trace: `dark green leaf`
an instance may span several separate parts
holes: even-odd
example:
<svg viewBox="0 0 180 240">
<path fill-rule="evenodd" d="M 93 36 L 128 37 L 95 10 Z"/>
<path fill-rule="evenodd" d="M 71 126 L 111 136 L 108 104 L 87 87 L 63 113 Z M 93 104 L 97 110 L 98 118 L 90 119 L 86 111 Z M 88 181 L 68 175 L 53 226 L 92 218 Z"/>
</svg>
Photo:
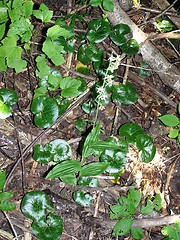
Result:
<svg viewBox="0 0 180 240">
<path fill-rule="evenodd" d="M 106 170 L 109 165 L 109 163 L 94 162 L 92 163 L 87 164 L 82 167 L 80 175 L 83 176 L 96 176 L 102 173 Z"/>
<path fill-rule="evenodd" d="M 175 116 L 171 114 L 168 114 L 164 115 L 158 118 L 164 123 L 162 124 L 166 124 L 164 125 L 171 127 L 178 126 L 176 125 L 180 124 L 180 122 L 179 118 L 178 118 Z"/>
<path fill-rule="evenodd" d="M 50 213 L 47 217 L 46 219 L 40 219 L 38 222 L 37 220 L 32 223 L 32 230 L 33 232 L 39 239 L 44 240 L 59 240 L 60 236 L 62 235 L 63 227 L 63 221 L 61 217 Z"/>
<path fill-rule="evenodd" d="M 78 185 L 86 186 L 93 187 L 98 187 L 98 182 L 97 178 L 82 177 L 80 177 L 78 181 Z"/>
<path fill-rule="evenodd" d="M 93 62 L 97 62 L 102 61 L 104 53 L 103 50 L 99 49 L 94 45 L 90 45 L 85 49 L 85 53 L 89 60 Z"/>
<path fill-rule="evenodd" d="M 48 197 L 44 192 L 40 191 L 36 191 L 32 192 L 29 192 L 24 196 L 22 201 L 21 204 L 21 210 L 22 212 L 26 217 L 31 219 L 35 221 L 40 221 L 38 220 L 42 219 L 46 218 L 46 214 L 50 212 L 54 212 L 54 210 L 50 201 Z"/>
<path fill-rule="evenodd" d="M 54 167 L 53 168 L 47 175 L 46 178 L 60 178 L 64 176 L 74 174 L 80 171 L 81 169 L 81 165 L 79 161 L 75 160 L 67 160 L 65 161 L 64 161 L 58 164 Z"/>
<path fill-rule="evenodd" d="M 2 88 L 1 90 L 0 88 L 0 96 L 5 104 L 13 105 L 14 104 L 18 101 L 18 97 L 15 91 L 11 89 Z"/>
<path fill-rule="evenodd" d="M 90 194 L 86 193 L 86 191 L 75 191 L 73 194 L 73 198 L 75 202 L 76 202 L 80 205 L 84 207 L 88 207 L 92 202 L 93 198 Z"/>
<path fill-rule="evenodd" d="M 96 107 L 96 103 L 95 102 L 90 100 L 91 101 L 85 102 L 82 104 L 82 108 L 84 112 L 90 114 L 88 113 L 93 113 L 95 111 Z"/>
<path fill-rule="evenodd" d="M 89 22 L 88 27 L 90 29 L 88 33 L 87 34 L 87 38 L 90 42 L 94 43 L 98 43 L 101 42 L 106 39 L 110 32 L 110 27 L 109 23 L 102 19 L 94 19 Z"/>
<path fill-rule="evenodd" d="M 77 59 L 82 63 L 86 65 L 89 65 L 90 64 L 90 60 L 86 54 L 85 55 L 85 50 L 87 47 L 84 43 L 78 50 Z"/>
<path fill-rule="evenodd" d="M 136 141 L 136 137 L 141 134 L 143 134 L 143 130 L 142 129 L 138 124 L 134 123 L 127 123 L 123 125 L 122 125 L 119 130 L 119 135 L 122 136 L 126 137 L 126 141 L 129 143 L 135 143 Z"/>
<path fill-rule="evenodd" d="M 105 10 L 111 12 L 114 10 L 114 3 L 110 0 L 103 0 L 102 5 Z"/>
<path fill-rule="evenodd" d="M 51 98 L 45 96 L 41 96 L 34 99 L 31 106 L 31 111 L 35 114 L 34 121 L 37 127 L 44 128 L 46 128 L 50 126 L 55 122 L 59 115 L 59 109 L 57 104 L 55 100 Z"/>
<path fill-rule="evenodd" d="M 75 126 L 77 130 L 82 131 L 84 131 L 86 127 L 87 124 L 85 120 L 81 119 L 77 119 L 75 122 Z"/>
<path fill-rule="evenodd" d="M 121 45 L 126 43 L 126 37 L 123 35 L 125 35 L 131 32 L 131 31 L 130 27 L 126 24 L 117 24 L 112 30 L 110 34 L 110 37 L 113 42 L 118 46 L 122 46 Z"/>
<path fill-rule="evenodd" d="M 138 53 L 139 49 L 139 45 L 135 39 L 131 39 L 129 40 L 125 43 L 120 46 L 121 49 L 123 53 L 125 53 L 132 56 L 132 55 L 136 55 L 134 54 Z"/>
<path fill-rule="evenodd" d="M 122 219 L 117 221 L 117 222 L 114 227 L 113 234 L 113 235 L 118 236 L 123 236 L 127 234 L 130 230 L 132 228 L 133 220 L 130 218 L 124 218 Z"/>
</svg>

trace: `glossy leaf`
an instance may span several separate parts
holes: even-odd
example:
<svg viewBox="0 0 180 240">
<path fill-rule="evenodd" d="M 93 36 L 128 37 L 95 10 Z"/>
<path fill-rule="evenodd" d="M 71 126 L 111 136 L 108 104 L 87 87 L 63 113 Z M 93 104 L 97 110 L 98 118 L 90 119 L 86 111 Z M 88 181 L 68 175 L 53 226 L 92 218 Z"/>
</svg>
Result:
<svg viewBox="0 0 180 240">
<path fill-rule="evenodd" d="M 156 149 L 153 143 L 153 139 L 149 136 L 144 134 L 141 134 L 136 137 L 136 145 L 141 151 L 140 158 L 142 161 L 147 163 L 153 160 L 154 157 L 156 152 Z"/>
<path fill-rule="evenodd" d="M 32 230 L 33 232 L 39 239 L 44 240 L 59 240 L 59 239 L 62 234 L 63 228 L 63 221 L 61 217 L 50 213 L 45 219 L 41 219 L 38 221 L 34 221 L 32 224 Z"/>
<path fill-rule="evenodd" d="M 130 230 L 132 228 L 133 220 L 130 218 L 124 218 L 122 219 L 117 221 L 117 222 L 114 227 L 113 231 L 113 235 L 118 236 L 123 236 L 127 234 Z"/>
<path fill-rule="evenodd" d="M 135 239 L 140 240 L 143 238 L 143 233 L 142 228 L 131 228 L 130 232 L 132 237 Z"/>
<path fill-rule="evenodd" d="M 110 0 L 103 0 L 102 3 L 103 8 L 107 11 L 112 12 L 113 12 L 114 8 L 114 3 Z"/>
<path fill-rule="evenodd" d="M 55 100 L 51 98 L 45 96 L 42 96 L 35 98 L 32 103 L 31 108 L 32 113 L 35 114 L 34 121 L 37 127 L 42 128 L 46 128 L 50 126 L 55 122 L 59 115 L 59 109 L 57 104 Z"/>
<path fill-rule="evenodd" d="M 83 176 L 96 176 L 102 173 L 106 170 L 109 165 L 109 163 L 94 162 L 92 163 L 87 164 L 82 167 L 80 175 Z"/>
<path fill-rule="evenodd" d="M 54 210 L 50 201 L 48 197 L 44 192 L 40 191 L 35 191 L 33 192 L 28 192 L 23 198 L 21 204 L 21 210 L 22 212 L 26 217 L 31 219 L 35 221 L 39 221 L 40 219 L 44 219 L 46 218 L 46 214 L 50 212 L 54 212 Z"/>
<path fill-rule="evenodd" d="M 134 123 L 126 123 L 120 127 L 119 131 L 119 135 L 122 136 L 126 137 L 126 141 L 129 143 L 135 143 L 136 141 L 136 137 L 141 134 L 143 134 L 143 130 L 142 129 L 138 124 Z"/>
<path fill-rule="evenodd" d="M 97 62 L 102 61 L 104 53 L 103 50 L 99 49 L 94 45 L 90 45 L 85 49 L 85 53 L 89 60 L 93 62 Z"/>
<path fill-rule="evenodd" d="M 82 153 L 82 157 L 83 159 L 87 157 L 88 157 L 93 154 L 94 150 L 95 149 L 93 149 L 89 146 L 95 141 L 99 140 L 100 128 L 100 122 L 98 122 L 98 124 L 94 127 L 93 128 L 86 138 L 84 143 Z"/>
<path fill-rule="evenodd" d="M 165 115 L 164 115 L 158 118 L 164 123 L 162 124 L 166 124 L 164 125 L 171 127 L 174 127 L 178 125 L 179 123 L 180 125 L 180 119 L 177 117 L 171 114 L 167 114 Z"/>
<path fill-rule="evenodd" d="M 11 116 L 12 112 L 11 107 L 10 106 L 6 104 L 0 99 L 0 119 L 4 119 L 10 116 Z"/>
<path fill-rule="evenodd" d="M 5 170 L 0 170 L 0 191 L 2 191 L 4 187 L 6 180 L 6 174 Z"/>
<path fill-rule="evenodd" d="M 82 63 L 86 65 L 89 65 L 90 64 L 90 60 L 86 54 L 85 55 L 85 50 L 87 47 L 84 43 L 83 46 L 82 44 L 78 50 L 77 59 Z"/>
<path fill-rule="evenodd" d="M 82 191 L 76 191 L 73 193 L 73 197 L 74 201 L 78 203 L 80 205 L 84 207 L 88 207 L 91 203 L 92 204 L 93 197 L 89 194 L 85 192 L 87 191 L 80 190 Z"/>
<path fill-rule="evenodd" d="M 74 174 L 80 171 L 81 169 L 81 165 L 79 161 L 73 160 L 67 160 L 65 161 L 64 161 L 58 164 L 54 167 L 53 168 L 47 175 L 46 178 L 60 178 L 64 176 Z"/>
<path fill-rule="evenodd" d="M 127 82 L 126 84 L 120 84 L 116 86 L 114 84 L 112 90 L 113 91 L 112 98 L 114 102 L 117 102 L 125 104 L 132 104 L 136 102 L 138 98 L 136 91 L 136 90 L 132 84 Z"/>
<path fill-rule="evenodd" d="M 88 27 L 90 29 L 88 33 L 87 34 L 87 39 L 92 43 L 99 43 L 106 39 L 110 32 L 110 27 L 109 23 L 102 19 L 94 19 L 89 22 Z"/>
<path fill-rule="evenodd" d="M 82 108 L 84 112 L 90 114 L 88 113 L 93 113 L 95 111 L 96 107 L 96 103 L 95 102 L 90 100 L 91 101 L 85 102 L 82 104 Z"/>
<path fill-rule="evenodd" d="M 132 56 L 138 53 L 139 49 L 139 45 L 137 41 L 135 39 L 131 39 L 129 40 L 125 43 L 120 46 L 121 49 L 123 53 L 124 53 L 128 55 Z"/>
<path fill-rule="evenodd" d="M 114 27 L 111 32 L 110 35 L 111 40 L 118 46 L 122 46 L 121 45 L 126 43 L 126 39 L 125 35 L 131 32 L 131 31 L 130 27 L 126 24 L 118 24 L 115 26 Z"/>
<path fill-rule="evenodd" d="M 85 120 L 81 119 L 77 119 L 75 122 L 75 126 L 78 131 L 84 131 L 86 127 L 87 124 Z"/>
<path fill-rule="evenodd" d="M 0 96 L 5 104 L 7 104 L 12 105 L 16 103 L 18 99 L 18 97 L 16 93 L 13 89 L 9 89 L 4 88 L 0 89 Z"/>
</svg>

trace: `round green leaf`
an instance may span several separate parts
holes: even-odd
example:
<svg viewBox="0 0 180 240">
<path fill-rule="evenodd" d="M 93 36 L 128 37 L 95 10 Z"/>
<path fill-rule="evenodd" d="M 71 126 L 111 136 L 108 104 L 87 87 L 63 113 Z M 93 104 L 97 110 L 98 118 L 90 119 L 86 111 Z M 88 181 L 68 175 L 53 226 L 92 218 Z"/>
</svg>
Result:
<svg viewBox="0 0 180 240">
<path fill-rule="evenodd" d="M 31 111 L 35 114 L 34 121 L 37 127 L 41 128 L 45 128 L 49 127 L 55 122 L 59 115 L 59 109 L 56 100 L 53 99 L 46 96 L 39 96 L 33 100 L 31 107 Z"/>
<path fill-rule="evenodd" d="M 179 118 L 171 114 L 168 114 L 164 115 L 158 118 L 163 122 L 163 124 L 170 127 L 174 127 L 178 125 L 179 123 L 180 125 L 180 122 Z"/>
<path fill-rule="evenodd" d="M 76 129 L 80 131 L 84 131 L 86 127 L 87 124 L 85 120 L 81 119 L 77 119 L 75 123 L 75 125 Z"/>
<path fill-rule="evenodd" d="M 139 50 L 139 45 L 135 39 L 131 39 L 127 41 L 127 43 L 122 44 L 120 47 L 123 53 L 125 53 L 132 56 L 133 55 L 137 54 Z"/>
<path fill-rule="evenodd" d="M 142 228 L 131 228 L 130 233 L 131 231 L 131 234 L 134 239 L 141 240 L 143 236 L 143 233 Z"/>
<path fill-rule="evenodd" d="M 121 45 L 126 43 L 126 39 L 125 35 L 131 32 L 131 31 L 130 27 L 126 24 L 119 24 L 115 26 L 112 30 L 110 34 L 110 37 L 113 42 L 118 46 L 122 46 Z"/>
<path fill-rule="evenodd" d="M 122 219 L 117 221 L 117 222 L 114 227 L 113 234 L 113 235 L 118 236 L 123 236 L 127 234 L 130 230 L 132 228 L 133 220 L 134 219 L 128 218 L 124 218 Z"/>
<path fill-rule="evenodd" d="M 46 219 L 41 219 L 38 221 L 34 221 L 32 224 L 32 230 L 35 235 L 40 239 L 45 240 L 59 240 L 60 236 L 62 235 L 63 227 L 63 221 L 61 217 L 53 214 L 52 213 L 48 215 Z"/>
<path fill-rule="evenodd" d="M 82 108 L 84 112 L 90 114 L 88 113 L 93 113 L 95 111 L 96 107 L 96 103 L 95 102 L 90 100 L 91 101 L 86 102 L 82 104 Z"/>
<path fill-rule="evenodd" d="M 47 213 L 49 212 L 53 212 L 54 210 L 50 201 L 48 197 L 44 192 L 39 191 L 35 191 L 33 192 L 28 192 L 24 197 L 21 203 L 21 210 L 22 212 L 26 217 L 36 221 L 38 221 L 43 218 L 45 218 Z"/>
<path fill-rule="evenodd" d="M 104 53 L 103 50 L 99 49 L 95 46 L 94 45 L 90 45 L 85 49 L 85 53 L 89 60 L 94 62 L 98 62 L 102 60 L 103 58 Z"/>
<path fill-rule="evenodd" d="M 89 65 L 90 64 L 90 60 L 86 54 L 85 55 L 85 50 L 87 46 L 84 44 L 78 49 L 77 59 L 82 63 L 85 65 Z"/>
<path fill-rule="evenodd" d="M 52 160 L 50 158 L 51 154 L 50 152 L 45 150 L 45 148 L 43 148 L 43 146 L 39 144 L 36 144 L 34 147 L 33 159 L 39 163 L 45 164 L 49 162 L 50 161 Z"/>
<path fill-rule="evenodd" d="M 73 197 L 74 201 L 78 203 L 80 205 L 84 207 L 88 207 L 92 202 L 93 198 L 90 194 L 86 193 L 86 191 L 82 191 L 84 190 L 80 191 L 76 191 L 73 193 Z"/>
<path fill-rule="evenodd" d="M 110 32 L 110 27 L 109 23 L 102 19 L 93 19 L 93 20 L 89 22 L 88 27 L 90 29 L 88 33 L 87 34 L 87 39 L 92 43 L 99 43 L 106 39 Z"/>
<path fill-rule="evenodd" d="M 4 119 L 10 116 L 12 113 L 11 107 L 7 104 L 5 104 L 0 98 L 0 119 Z"/>
<path fill-rule="evenodd" d="M 124 136 L 126 137 L 126 141 L 129 143 L 135 143 L 136 139 L 136 138 L 139 134 L 143 134 L 143 130 L 142 129 L 138 124 L 134 123 L 125 123 L 125 124 L 121 126 L 119 130 L 119 134 L 120 136 Z"/>
<path fill-rule="evenodd" d="M 1 90 L 0 88 L 0 96 L 2 100 L 5 104 L 12 105 L 16 103 L 18 99 L 18 97 L 15 91 L 11 89 L 2 88 Z"/>
<path fill-rule="evenodd" d="M 168 137 L 173 139 L 178 137 L 179 133 L 179 130 L 177 129 L 173 129 L 169 132 Z"/>
</svg>

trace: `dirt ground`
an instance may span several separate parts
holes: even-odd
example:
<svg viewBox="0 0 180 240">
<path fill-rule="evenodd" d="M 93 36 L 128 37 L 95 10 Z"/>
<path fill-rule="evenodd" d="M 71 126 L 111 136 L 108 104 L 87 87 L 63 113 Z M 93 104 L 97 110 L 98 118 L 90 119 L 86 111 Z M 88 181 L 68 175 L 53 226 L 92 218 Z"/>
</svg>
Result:
<svg viewBox="0 0 180 240">
<path fill-rule="evenodd" d="M 178 94 L 170 88 L 164 85 L 156 73 L 152 71 L 150 77 L 143 79 L 138 76 L 138 67 L 143 58 L 138 54 L 130 60 L 132 66 L 129 70 L 128 79 L 136 88 L 138 95 L 138 103 L 119 107 L 112 103 L 108 104 L 105 108 L 99 111 L 98 120 L 101 120 L 101 127 L 104 138 L 112 135 L 116 136 L 119 128 L 123 123 L 130 122 L 135 122 L 141 125 L 145 132 L 151 136 L 157 149 L 157 153 L 155 158 L 150 164 L 145 164 L 139 161 L 136 150 L 132 148 L 128 156 L 128 162 L 123 174 L 119 177 L 119 184 L 114 184 L 110 179 L 99 179 L 99 188 L 87 189 L 93 196 L 93 204 L 89 207 L 84 208 L 75 203 L 72 199 L 72 195 L 74 187 L 63 184 L 57 179 L 45 179 L 44 175 L 50 166 L 39 164 L 32 159 L 32 148 L 35 143 L 45 144 L 51 140 L 61 138 L 70 141 L 74 156 L 78 157 L 77 150 L 79 146 L 79 142 L 82 136 L 91 125 L 90 120 L 86 130 L 82 133 L 76 129 L 74 123 L 77 118 L 92 120 L 95 118 L 95 113 L 89 114 L 85 114 L 81 108 L 81 104 L 77 104 L 72 111 L 65 113 L 54 127 L 44 131 L 35 127 L 33 120 L 33 116 L 30 110 L 30 106 L 34 90 L 37 86 L 37 81 L 31 68 L 27 69 L 23 73 L 15 74 L 12 70 L 8 70 L 5 74 L 0 73 L 0 88 L 4 87 L 14 89 L 17 93 L 19 98 L 18 102 L 13 108 L 13 116 L 5 120 L 0 120 L 0 169 L 6 169 L 8 177 L 6 189 L 15 193 L 12 199 L 17 204 L 17 209 L 6 213 L 0 212 L 0 229 L 13 235 L 12 225 L 20 239 L 37 239 L 33 234 L 31 230 L 31 224 L 22 214 L 20 210 L 20 205 L 23 195 L 30 191 L 44 191 L 50 198 L 56 209 L 57 214 L 63 217 L 64 225 L 62 240 L 85 240 L 96 239 L 100 240 L 117 239 L 133 239 L 129 236 L 116 238 L 112 236 L 112 230 L 109 226 L 101 225 L 102 222 L 109 221 L 109 206 L 116 203 L 119 195 L 125 195 L 134 182 L 142 192 L 144 200 L 150 194 L 161 193 L 164 198 L 164 205 L 162 211 L 155 214 L 156 217 L 179 213 L 180 199 L 180 153 L 179 148 L 175 140 L 172 140 L 167 137 L 168 130 L 158 119 L 159 115 L 169 113 L 174 114 L 177 112 L 176 105 L 179 100 Z M 170 62 L 180 68 L 179 57 L 165 39 L 153 41 L 156 46 L 165 56 Z M 54 12 L 54 19 L 58 16 L 65 17 L 69 8 L 66 1 L 50 0 L 37 1 L 37 5 L 43 2 Z M 130 10 L 128 14 L 138 26 L 143 25 L 142 29 L 148 33 L 155 31 L 151 24 L 144 24 L 146 15 L 144 10 Z M 144 239 L 150 239 L 155 240 L 164 238 L 160 232 L 161 227 L 155 227 L 148 229 L 144 229 Z M 88 21 L 96 17 L 100 17 L 102 14 L 100 9 L 93 10 L 86 6 L 82 11 L 88 13 L 85 18 Z M 118 72 L 120 78 L 124 76 L 125 66 L 120 66 Z M 143 6 L 148 7 L 157 8 L 148 1 L 143 1 Z M 72 71 L 75 71 L 75 64 L 76 59 L 73 59 L 71 66 Z M 180 43 L 175 46 L 177 52 L 179 51 Z M 81 101 L 84 102 L 88 100 L 89 94 Z M 82 23 L 77 26 L 84 31 Z M 9 238 L 2 237 L 0 231 L 0 239 L 4 240 Z M 150 13 L 149 18 L 155 16 L 154 13 Z M 72 7 L 74 11 L 78 5 Z M 96 210 L 96 219 L 93 218 Z M 147 218 L 152 218 L 153 216 L 147 216 Z M 119 111 L 117 116 L 117 107 Z"/>
</svg>

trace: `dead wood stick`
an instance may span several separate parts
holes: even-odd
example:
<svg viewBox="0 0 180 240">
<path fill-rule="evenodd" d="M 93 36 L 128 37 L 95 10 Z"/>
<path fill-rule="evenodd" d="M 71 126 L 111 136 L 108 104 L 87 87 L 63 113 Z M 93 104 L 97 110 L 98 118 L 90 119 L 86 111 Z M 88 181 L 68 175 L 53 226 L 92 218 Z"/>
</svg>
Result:
<svg viewBox="0 0 180 240">
<path fill-rule="evenodd" d="M 176 214 L 174 215 L 163 217 L 156 218 L 136 219 L 133 222 L 133 226 L 131 227 L 138 228 L 151 228 L 159 226 L 162 226 L 168 224 L 172 224 L 176 222 L 180 218 L 180 214 Z M 113 221 L 115 220 L 111 221 L 104 221 L 100 223 L 102 227 L 107 228 L 113 229 L 113 228 L 117 221 Z"/>
<path fill-rule="evenodd" d="M 163 82 L 165 84 L 169 86 L 173 89 L 180 93 L 180 72 L 177 68 L 167 61 L 167 60 L 155 46 L 148 40 L 147 41 L 148 35 L 146 34 L 140 29 L 138 27 L 121 8 L 117 0 L 112 0 L 114 4 L 114 11 L 112 12 L 107 12 L 103 10 L 104 13 L 108 14 L 108 17 L 111 23 L 114 25 L 121 23 L 124 23 L 128 25 L 131 29 L 133 34 L 133 38 L 139 43 L 140 47 L 140 52 L 142 55 L 143 59 L 159 76 Z"/>
</svg>

